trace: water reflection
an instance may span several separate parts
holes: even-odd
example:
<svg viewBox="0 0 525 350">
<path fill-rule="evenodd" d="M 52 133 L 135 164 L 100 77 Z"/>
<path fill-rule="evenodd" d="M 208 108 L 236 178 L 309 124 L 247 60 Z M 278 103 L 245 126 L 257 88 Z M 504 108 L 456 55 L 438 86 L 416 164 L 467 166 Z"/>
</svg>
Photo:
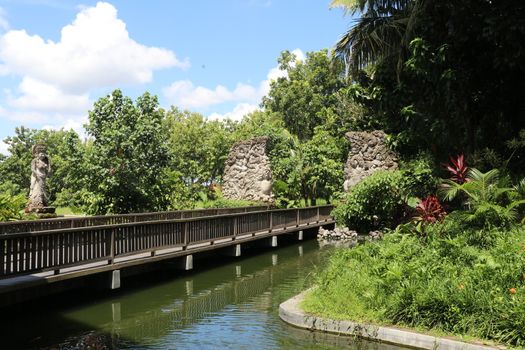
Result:
<svg viewBox="0 0 525 350">
<path fill-rule="evenodd" d="M 395 349 L 366 342 L 356 342 L 352 339 L 296 329 L 283 323 L 278 317 L 278 304 L 309 286 L 313 272 L 322 262 L 331 249 L 319 249 L 316 241 L 305 241 L 299 246 L 293 245 L 242 259 L 233 260 L 216 267 L 214 261 L 196 261 L 195 266 L 202 267 L 190 274 L 175 275 L 169 280 L 150 287 L 127 291 L 109 298 L 93 300 L 73 308 L 59 308 L 54 311 L 44 310 L 31 316 L 32 322 L 28 325 L 21 314 L 10 327 L 14 330 L 8 344 L 15 346 L 26 347 L 68 349 L 216 349 L 223 348 L 246 349 L 294 349 L 298 348 L 325 349 L 349 348 L 354 349 Z"/>
</svg>

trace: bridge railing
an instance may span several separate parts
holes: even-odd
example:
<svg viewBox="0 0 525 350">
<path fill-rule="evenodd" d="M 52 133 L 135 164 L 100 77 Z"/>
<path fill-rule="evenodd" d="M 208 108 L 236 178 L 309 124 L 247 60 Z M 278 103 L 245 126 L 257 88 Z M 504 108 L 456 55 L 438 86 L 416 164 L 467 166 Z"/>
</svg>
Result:
<svg viewBox="0 0 525 350">
<path fill-rule="evenodd" d="M 113 264 L 117 258 L 148 252 L 153 255 L 159 250 L 178 247 L 186 249 L 193 244 L 217 241 L 223 239 L 235 239 L 240 236 L 274 231 L 327 221 L 333 206 L 319 206 L 315 207 L 277 210 L 269 210 L 192 218 L 132 222 L 107 225 L 92 226 L 19 233 L 7 233 L 0 236 L 0 278 L 54 270 L 58 274 L 60 269 L 103 261 Z"/>
<path fill-rule="evenodd" d="M 220 215 L 255 211 L 268 210 L 269 206 L 247 206 L 249 207 L 225 208 L 216 208 L 189 210 L 185 210 L 145 213 L 110 215 L 91 216 L 70 218 L 61 218 L 7 222 L 0 222 L 0 234 L 13 233 L 33 232 L 81 227 L 99 226 L 149 221 L 153 221 L 179 219 L 199 217 Z"/>
</svg>

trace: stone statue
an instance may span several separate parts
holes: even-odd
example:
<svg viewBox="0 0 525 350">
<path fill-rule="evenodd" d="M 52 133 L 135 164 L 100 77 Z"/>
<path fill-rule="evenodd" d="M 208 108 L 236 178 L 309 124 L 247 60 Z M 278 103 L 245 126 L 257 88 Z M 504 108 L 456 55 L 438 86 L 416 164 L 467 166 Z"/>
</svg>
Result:
<svg viewBox="0 0 525 350">
<path fill-rule="evenodd" d="M 46 179 L 51 175 L 51 167 L 50 160 L 46 152 L 47 150 L 46 146 L 41 144 L 35 144 L 32 149 L 33 159 L 31 163 L 31 182 L 28 206 L 27 209 L 28 212 L 44 213 L 54 213 L 54 208 L 48 206 L 48 195 L 46 187 Z"/>
</svg>

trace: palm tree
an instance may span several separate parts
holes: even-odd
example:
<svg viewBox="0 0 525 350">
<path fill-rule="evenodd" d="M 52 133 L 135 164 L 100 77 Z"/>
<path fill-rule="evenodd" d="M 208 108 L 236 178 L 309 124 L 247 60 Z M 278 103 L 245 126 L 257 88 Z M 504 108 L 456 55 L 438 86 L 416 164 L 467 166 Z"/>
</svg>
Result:
<svg viewBox="0 0 525 350">
<path fill-rule="evenodd" d="M 424 0 L 332 0 L 330 7 L 342 7 L 347 14 L 355 15 L 360 13 L 360 17 L 356 19 L 356 23 L 341 38 L 337 43 L 334 51 L 335 57 L 341 59 L 353 70 L 363 68 L 370 64 L 394 55 L 401 58 L 411 39 L 412 30 L 416 15 Z"/>
</svg>

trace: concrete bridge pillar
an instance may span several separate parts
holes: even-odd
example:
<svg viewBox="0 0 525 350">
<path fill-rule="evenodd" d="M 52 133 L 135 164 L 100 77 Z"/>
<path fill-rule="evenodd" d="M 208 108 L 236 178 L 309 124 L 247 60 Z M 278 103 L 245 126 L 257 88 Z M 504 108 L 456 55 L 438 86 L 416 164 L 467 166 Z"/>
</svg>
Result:
<svg viewBox="0 0 525 350">
<path fill-rule="evenodd" d="M 301 241 L 305 238 L 304 237 L 303 230 L 299 230 L 301 231 L 298 231 L 298 240 Z"/>
<path fill-rule="evenodd" d="M 241 248 L 241 244 L 235 244 L 235 245 L 228 247 L 224 249 L 223 254 L 230 257 L 240 257 L 242 249 Z"/>
<path fill-rule="evenodd" d="M 120 270 L 114 270 L 111 272 L 110 279 L 110 290 L 119 289 L 121 285 L 120 273 Z"/>
<path fill-rule="evenodd" d="M 278 245 L 278 238 L 277 236 L 273 236 L 270 238 L 269 245 L 271 247 L 277 247 Z"/>
<path fill-rule="evenodd" d="M 188 271 L 193 269 L 193 255 L 190 254 L 183 257 L 179 260 L 177 264 L 177 268 L 186 271 Z"/>
</svg>

